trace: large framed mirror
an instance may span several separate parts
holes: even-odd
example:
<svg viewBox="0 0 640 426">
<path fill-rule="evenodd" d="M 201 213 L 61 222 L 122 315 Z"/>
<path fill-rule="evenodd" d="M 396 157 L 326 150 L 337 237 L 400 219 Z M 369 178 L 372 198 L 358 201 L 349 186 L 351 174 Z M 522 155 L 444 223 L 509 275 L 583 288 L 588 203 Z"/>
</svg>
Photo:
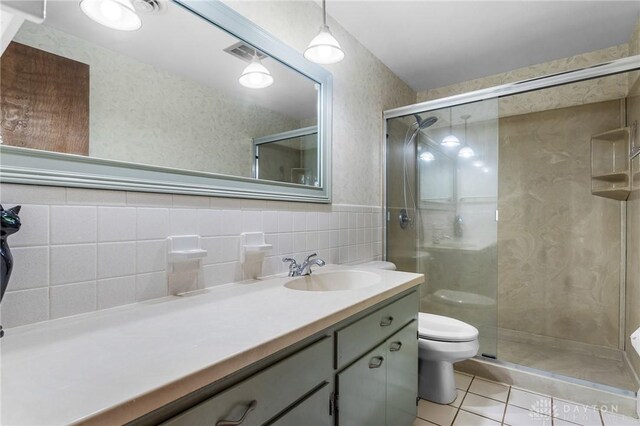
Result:
<svg viewBox="0 0 640 426">
<path fill-rule="evenodd" d="M 137 31 L 118 31 L 102 26 L 85 16 L 77 1 L 48 1 L 46 20 L 41 24 L 24 22 L 0 57 L 1 75 L 0 178 L 3 182 L 287 200 L 314 202 L 331 202 L 331 114 L 332 76 L 326 69 L 305 60 L 303 56 L 219 1 L 181 0 L 133 1 L 143 25 Z M 290 149 L 300 149 L 301 163 L 282 173 L 257 173 L 256 146 L 276 135 L 299 134 L 298 139 L 287 142 Z M 285 142 L 264 145 L 265 160 L 276 165 Z M 252 81 L 246 70 L 257 64 L 270 75 L 270 82 Z"/>
</svg>

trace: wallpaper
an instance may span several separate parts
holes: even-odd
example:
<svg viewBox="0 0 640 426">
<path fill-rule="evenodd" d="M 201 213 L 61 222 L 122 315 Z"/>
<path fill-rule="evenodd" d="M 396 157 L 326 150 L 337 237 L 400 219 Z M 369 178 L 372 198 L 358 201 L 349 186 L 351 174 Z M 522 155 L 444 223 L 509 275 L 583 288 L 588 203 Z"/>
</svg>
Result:
<svg viewBox="0 0 640 426">
<path fill-rule="evenodd" d="M 268 109 L 243 102 L 218 90 L 168 72 L 48 27 L 25 22 L 15 38 L 18 42 L 76 60 L 90 65 L 90 156 L 146 164 L 251 177 L 251 138 L 299 128 L 298 122 Z"/>
</svg>

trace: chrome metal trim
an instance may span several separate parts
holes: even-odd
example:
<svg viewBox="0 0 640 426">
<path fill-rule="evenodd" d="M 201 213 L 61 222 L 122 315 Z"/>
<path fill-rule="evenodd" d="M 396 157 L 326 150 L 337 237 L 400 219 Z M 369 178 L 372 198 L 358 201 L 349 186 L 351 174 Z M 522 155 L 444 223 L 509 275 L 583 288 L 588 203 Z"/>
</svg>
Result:
<svg viewBox="0 0 640 426">
<path fill-rule="evenodd" d="M 427 101 L 385 111 L 383 114 L 384 120 L 432 110 L 511 95 L 583 81 L 595 78 L 618 74 L 640 69 L 640 54 L 607 62 L 579 69 L 534 78 L 478 90 L 433 100 Z"/>
<path fill-rule="evenodd" d="M 551 372 L 547 370 L 543 370 L 514 363 L 477 355 L 472 359 L 477 359 L 478 361 L 490 363 L 500 366 L 506 367 L 525 372 L 540 375 L 546 377 L 555 379 L 577 385 L 583 386 L 602 391 L 624 396 L 635 397 L 637 392 L 598 383 L 565 375 Z"/>
</svg>

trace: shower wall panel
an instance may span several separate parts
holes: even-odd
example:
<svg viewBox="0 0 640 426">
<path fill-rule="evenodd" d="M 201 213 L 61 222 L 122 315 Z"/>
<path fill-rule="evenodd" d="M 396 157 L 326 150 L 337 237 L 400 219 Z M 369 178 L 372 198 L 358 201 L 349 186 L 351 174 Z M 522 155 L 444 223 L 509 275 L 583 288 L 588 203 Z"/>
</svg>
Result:
<svg viewBox="0 0 640 426">
<path fill-rule="evenodd" d="M 631 346 L 629 336 L 634 331 L 640 326 L 640 155 L 632 162 L 633 187 L 627 205 L 627 248 L 626 303 L 625 352 L 637 376 L 640 375 L 640 357 Z M 627 100 L 627 119 L 629 126 L 635 122 L 640 123 L 640 72 L 629 73 L 629 96 Z M 629 42 L 629 54 L 640 55 L 640 19 Z M 637 140 L 639 135 L 635 135 Z"/>
<path fill-rule="evenodd" d="M 498 327 L 506 329 L 614 348 L 618 347 L 620 284 L 621 228 L 621 202 L 594 196 L 590 192 L 590 135 L 620 127 L 620 101 L 608 101 L 500 118 L 499 202 L 500 218 L 498 225 Z"/>
</svg>

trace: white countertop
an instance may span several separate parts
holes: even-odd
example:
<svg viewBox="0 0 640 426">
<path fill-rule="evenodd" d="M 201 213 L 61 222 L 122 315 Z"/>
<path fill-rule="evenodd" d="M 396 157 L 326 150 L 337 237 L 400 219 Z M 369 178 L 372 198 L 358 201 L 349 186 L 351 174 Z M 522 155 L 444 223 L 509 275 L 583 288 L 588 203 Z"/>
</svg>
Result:
<svg viewBox="0 0 640 426">
<path fill-rule="evenodd" d="M 132 420 L 289 346 L 381 301 L 421 283 L 425 279 L 419 274 L 366 269 L 381 276 L 381 283 L 355 290 L 322 292 L 297 291 L 285 288 L 286 276 L 213 287 L 204 293 L 187 296 L 174 296 L 7 330 L 5 337 L 0 340 L 1 392 L 0 419 L 2 425 L 51 425 L 77 423 L 100 424 L 120 424 Z M 335 270 L 338 266 L 327 266 L 322 270 Z"/>
</svg>

